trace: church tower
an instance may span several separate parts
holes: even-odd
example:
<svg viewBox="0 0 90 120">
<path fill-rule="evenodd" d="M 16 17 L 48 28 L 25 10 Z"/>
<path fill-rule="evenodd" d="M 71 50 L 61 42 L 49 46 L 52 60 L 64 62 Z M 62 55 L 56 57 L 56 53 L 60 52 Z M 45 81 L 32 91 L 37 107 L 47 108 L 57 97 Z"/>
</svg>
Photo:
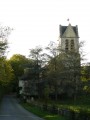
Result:
<svg viewBox="0 0 90 120">
<path fill-rule="evenodd" d="M 60 45 L 62 50 L 67 51 L 65 52 L 72 51 L 78 53 L 79 53 L 79 39 L 78 30 L 78 26 L 77 25 L 75 26 L 71 26 L 71 24 L 67 25 L 69 26 L 64 26 L 60 25 L 59 27 L 60 37 Z"/>
</svg>

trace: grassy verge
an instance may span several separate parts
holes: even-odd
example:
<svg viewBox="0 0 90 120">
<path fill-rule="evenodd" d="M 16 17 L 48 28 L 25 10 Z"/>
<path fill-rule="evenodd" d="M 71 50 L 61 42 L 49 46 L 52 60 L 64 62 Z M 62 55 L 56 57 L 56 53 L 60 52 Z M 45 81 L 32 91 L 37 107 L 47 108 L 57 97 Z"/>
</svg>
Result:
<svg viewBox="0 0 90 120">
<path fill-rule="evenodd" d="M 50 114 L 48 112 L 44 111 L 43 111 L 37 107 L 31 105 L 27 103 L 21 103 L 22 106 L 29 111 L 35 114 L 40 117 L 45 119 L 46 120 L 66 120 L 66 118 L 62 116 Z"/>
<path fill-rule="evenodd" d="M 84 96 L 78 99 L 77 100 L 76 102 L 70 101 L 72 100 L 67 101 L 69 100 L 65 101 L 62 101 L 57 103 L 57 106 L 61 108 L 61 107 L 66 108 L 68 108 L 72 110 L 76 111 L 80 109 L 90 112 L 90 96 Z"/>
<path fill-rule="evenodd" d="M 83 96 L 78 99 L 77 100 L 77 101 L 70 100 L 66 99 L 68 100 L 58 101 L 53 101 L 49 100 L 47 105 L 52 106 L 52 105 L 56 106 L 56 107 L 61 109 L 62 110 L 69 110 L 69 114 L 68 112 L 64 114 L 66 115 L 63 116 L 66 116 L 72 120 L 72 116 L 73 118 L 74 116 L 75 120 L 79 119 L 77 120 L 84 120 L 85 116 L 88 120 L 90 119 L 90 96 Z M 44 104 L 43 100 L 38 100 L 40 101 L 35 101 L 35 102 L 32 106 L 32 104 L 24 103 L 23 102 L 22 106 L 31 112 L 45 119 L 46 120 L 67 120 L 66 118 L 58 115 L 54 115 L 40 109 L 39 107 L 35 106 L 34 106 L 36 102 L 36 106 L 37 105 L 39 105 L 39 106 Z M 71 113 L 73 112 L 74 114 Z M 68 113 L 68 117 L 67 115 Z"/>
</svg>

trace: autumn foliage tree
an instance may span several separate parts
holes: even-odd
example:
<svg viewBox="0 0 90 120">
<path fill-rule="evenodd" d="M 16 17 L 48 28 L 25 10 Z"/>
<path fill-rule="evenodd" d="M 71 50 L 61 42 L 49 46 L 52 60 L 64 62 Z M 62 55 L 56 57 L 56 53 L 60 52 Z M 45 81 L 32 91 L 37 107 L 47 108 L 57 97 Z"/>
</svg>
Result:
<svg viewBox="0 0 90 120">
<path fill-rule="evenodd" d="M 19 54 L 14 54 L 9 60 L 10 65 L 11 65 L 13 70 L 14 76 L 12 84 L 13 90 L 14 92 L 18 92 L 18 85 L 19 77 L 21 77 L 24 73 L 24 69 L 27 65 L 28 63 L 29 65 L 30 60 L 23 55 Z"/>
<path fill-rule="evenodd" d="M 12 69 L 11 65 L 7 62 L 6 57 L 6 51 L 8 47 L 8 37 L 11 32 L 12 29 L 9 27 L 4 27 L 0 26 L 0 88 L 4 87 L 8 85 L 12 79 L 13 73 L 12 74 Z"/>
</svg>

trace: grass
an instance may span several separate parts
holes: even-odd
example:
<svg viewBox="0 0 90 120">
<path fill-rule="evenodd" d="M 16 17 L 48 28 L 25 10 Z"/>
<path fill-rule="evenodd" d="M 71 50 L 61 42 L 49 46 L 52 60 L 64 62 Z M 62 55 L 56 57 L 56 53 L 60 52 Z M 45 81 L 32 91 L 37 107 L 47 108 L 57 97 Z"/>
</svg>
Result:
<svg viewBox="0 0 90 120">
<path fill-rule="evenodd" d="M 75 111 L 76 113 L 79 112 L 77 113 L 83 112 L 85 114 L 90 113 L 90 96 L 84 96 L 80 97 L 75 101 L 68 99 L 70 100 L 56 101 L 58 102 L 54 101 L 48 101 L 48 105 L 54 105 L 58 107 L 59 108 L 63 108 Z M 66 118 L 62 116 L 50 114 L 48 112 L 44 111 L 43 111 L 39 108 L 34 106 L 27 103 L 24 103 L 22 104 L 24 108 L 25 108 L 31 112 L 41 117 L 42 118 L 44 118 L 46 120 L 66 120 Z M 41 102 L 40 100 L 36 102 L 39 104 L 43 104 L 44 103 L 41 99 Z"/>
<path fill-rule="evenodd" d="M 77 101 L 73 102 L 72 100 L 62 101 L 57 103 L 57 106 L 60 107 L 68 108 L 73 110 L 76 111 L 80 109 L 85 110 L 86 112 L 86 110 L 90 112 L 90 96 L 83 96 L 79 98 L 78 97 Z"/>
<path fill-rule="evenodd" d="M 35 114 L 40 117 L 45 119 L 46 120 L 66 120 L 66 118 L 62 116 L 50 114 L 48 112 L 44 111 L 43 111 L 37 107 L 33 106 L 29 105 L 31 104 L 25 103 L 21 103 L 22 106 L 29 111 Z"/>
</svg>

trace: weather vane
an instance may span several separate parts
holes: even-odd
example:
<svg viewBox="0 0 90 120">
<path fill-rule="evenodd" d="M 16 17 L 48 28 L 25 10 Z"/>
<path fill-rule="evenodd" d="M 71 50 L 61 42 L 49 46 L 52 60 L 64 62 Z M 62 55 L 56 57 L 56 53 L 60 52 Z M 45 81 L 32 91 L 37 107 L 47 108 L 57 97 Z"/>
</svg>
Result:
<svg viewBox="0 0 90 120">
<path fill-rule="evenodd" d="M 70 19 L 69 18 L 67 19 L 68 23 L 70 23 Z"/>
</svg>

